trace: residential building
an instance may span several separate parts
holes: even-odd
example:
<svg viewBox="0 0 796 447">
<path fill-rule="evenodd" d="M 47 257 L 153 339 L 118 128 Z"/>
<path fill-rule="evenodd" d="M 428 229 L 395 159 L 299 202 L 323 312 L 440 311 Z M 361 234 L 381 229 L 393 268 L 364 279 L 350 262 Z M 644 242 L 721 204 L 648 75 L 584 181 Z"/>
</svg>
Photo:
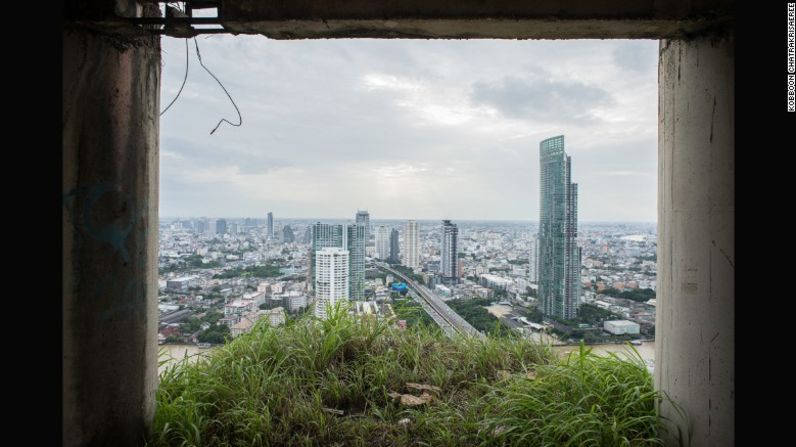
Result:
<svg viewBox="0 0 796 447">
<path fill-rule="evenodd" d="M 537 283 L 539 279 L 539 270 L 538 266 L 539 258 L 539 239 L 538 234 L 532 234 L 530 241 L 529 261 L 528 274 L 529 281 L 533 283 Z"/>
<path fill-rule="evenodd" d="M 390 241 L 390 229 L 386 226 L 379 226 L 376 228 L 375 243 L 375 256 L 377 259 L 384 260 L 388 259 L 389 255 Z"/>
<path fill-rule="evenodd" d="M 418 225 L 415 220 L 410 220 L 405 223 L 404 232 L 403 265 L 413 269 L 417 269 L 420 267 L 419 258 L 419 240 Z"/>
<path fill-rule="evenodd" d="M 225 219 L 220 219 L 216 220 L 216 234 L 220 234 L 222 235 L 227 233 L 227 223 Z"/>
<path fill-rule="evenodd" d="M 312 226 L 312 237 L 309 257 L 308 276 L 310 287 L 314 287 L 316 277 L 315 273 L 316 257 L 316 253 L 323 248 L 334 247 L 343 248 L 343 226 L 338 224 L 323 224 L 319 222 Z"/>
<path fill-rule="evenodd" d="M 349 251 L 342 248 L 336 247 L 326 247 L 316 252 L 315 279 L 316 302 L 315 309 L 315 317 L 322 318 L 327 318 L 327 308 L 331 308 L 341 301 L 349 299 Z"/>
<path fill-rule="evenodd" d="M 291 225 L 285 225 L 283 228 L 283 242 L 286 243 L 291 243 L 295 241 L 295 237 L 291 227 L 289 226 Z"/>
</svg>

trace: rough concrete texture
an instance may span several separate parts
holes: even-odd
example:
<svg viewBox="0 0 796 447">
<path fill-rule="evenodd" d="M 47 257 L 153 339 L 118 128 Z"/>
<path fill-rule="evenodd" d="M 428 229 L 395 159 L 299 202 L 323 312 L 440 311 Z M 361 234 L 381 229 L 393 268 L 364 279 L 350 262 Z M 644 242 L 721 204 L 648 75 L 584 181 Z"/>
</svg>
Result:
<svg viewBox="0 0 796 447">
<path fill-rule="evenodd" d="M 662 37 L 680 37 L 701 33 L 727 25 L 728 19 L 712 20 L 637 20 L 633 21 L 617 20 L 504 19 L 443 19 L 435 20 L 413 19 L 365 20 L 310 20 L 264 21 L 247 20 L 235 21 L 226 19 L 221 21 L 225 29 L 234 34 L 261 34 L 273 39 L 346 38 L 474 39 L 479 38 L 506 39 L 557 39 L 632 38 L 656 39 Z"/>
<path fill-rule="evenodd" d="M 65 446 L 140 446 L 153 414 L 157 364 L 157 236 L 160 57 L 159 37 L 153 36 L 131 40 L 100 35 L 79 27 L 66 27 L 63 34 L 63 339 L 63 434 Z"/>
<path fill-rule="evenodd" d="M 226 0 L 219 12 L 223 26 L 232 33 L 262 34 L 275 39 L 342 37 L 415 38 L 535 38 L 558 39 L 593 38 L 647 38 L 680 37 L 727 25 L 734 13 L 733 2 L 726 0 L 573 0 L 565 2 L 558 0 L 498 0 L 486 2 L 482 0 L 408 0 L 397 2 L 374 2 L 370 0 L 298 0 L 287 2 L 266 2 L 254 0 Z"/>
<path fill-rule="evenodd" d="M 678 422 L 678 427 L 685 431 L 690 426 L 691 446 L 734 446 L 734 215 L 734 39 L 731 34 L 720 37 L 704 37 L 686 41 L 661 41 L 659 72 L 659 157 L 658 212 L 658 298 L 657 302 L 655 383 L 687 412 L 687 423 L 681 420 L 670 404 L 662 404 L 661 414 Z"/>
</svg>

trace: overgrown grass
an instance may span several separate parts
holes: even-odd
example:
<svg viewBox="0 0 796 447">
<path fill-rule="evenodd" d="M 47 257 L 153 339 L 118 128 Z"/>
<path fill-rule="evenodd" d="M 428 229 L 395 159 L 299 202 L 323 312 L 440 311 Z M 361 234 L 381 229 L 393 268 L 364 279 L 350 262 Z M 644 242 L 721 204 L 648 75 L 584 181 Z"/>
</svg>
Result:
<svg viewBox="0 0 796 447">
<path fill-rule="evenodd" d="M 186 360 L 170 367 L 161 375 L 153 433 L 147 444 L 157 446 L 351 445 L 355 446 L 578 445 L 660 445 L 661 424 L 654 411 L 658 397 L 642 360 L 627 361 L 614 357 L 598 357 L 585 350 L 559 361 L 547 347 L 522 340 L 489 337 L 485 340 L 447 338 L 438 330 L 418 326 L 402 332 L 385 323 L 368 320 L 359 321 L 338 310 L 326 321 L 298 320 L 276 329 L 260 323 L 250 332 L 214 352 L 209 358 L 192 364 Z M 388 396 L 389 392 L 409 393 L 406 382 L 434 385 L 443 389 L 432 403 L 416 407 L 405 407 Z"/>
</svg>

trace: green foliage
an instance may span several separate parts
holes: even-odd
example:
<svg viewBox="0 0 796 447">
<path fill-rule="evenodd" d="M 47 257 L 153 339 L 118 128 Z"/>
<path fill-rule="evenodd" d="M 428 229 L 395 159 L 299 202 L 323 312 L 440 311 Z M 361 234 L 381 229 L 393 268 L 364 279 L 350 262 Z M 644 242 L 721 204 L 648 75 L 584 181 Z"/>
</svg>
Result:
<svg viewBox="0 0 796 447">
<path fill-rule="evenodd" d="M 644 446 L 649 445 L 664 445 L 659 435 L 662 431 L 661 421 L 654 411 L 662 398 L 654 389 L 652 379 L 641 356 L 622 360 L 615 354 L 604 357 L 594 355 L 581 344 L 580 350 L 570 355 L 558 363 L 538 366 L 534 381 L 511 377 L 502 388 L 494 390 L 495 405 L 490 407 L 494 415 L 485 421 L 494 437 L 492 443 L 500 445 Z"/>
<path fill-rule="evenodd" d="M 411 268 L 396 264 L 391 266 L 392 269 L 397 271 L 403 274 L 413 280 L 421 284 L 425 284 L 425 282 L 422 275 L 416 274 Z"/>
<path fill-rule="evenodd" d="M 540 309 L 536 307 L 530 308 L 523 308 L 519 307 L 515 309 L 515 313 L 517 313 L 525 317 L 530 321 L 536 323 L 543 323 L 543 314 Z"/>
<path fill-rule="evenodd" d="M 583 303 L 578 309 L 578 317 L 576 321 L 572 322 L 567 322 L 571 324 L 584 323 L 592 325 L 601 325 L 606 320 L 623 319 L 621 316 L 591 304 Z"/>
<path fill-rule="evenodd" d="M 195 254 L 183 258 L 172 264 L 167 267 L 161 268 L 159 270 L 159 274 L 163 274 L 194 269 L 205 269 L 218 268 L 223 265 L 216 261 L 211 261 L 207 263 L 202 262 L 203 257 Z"/>
<path fill-rule="evenodd" d="M 381 278 L 379 279 L 385 280 L 387 275 L 387 273 L 383 271 L 379 270 L 367 270 L 365 274 L 366 279 L 374 279 Z"/>
<path fill-rule="evenodd" d="M 214 324 L 220 319 L 224 317 L 223 313 L 216 311 L 208 311 L 201 319 L 202 323 L 203 322 Z"/>
<path fill-rule="evenodd" d="M 202 322 L 198 318 L 194 317 L 191 317 L 184 321 L 180 325 L 180 332 L 185 335 L 192 334 L 199 330 Z"/>
<path fill-rule="evenodd" d="M 226 339 L 229 338 L 230 331 L 229 327 L 224 324 L 212 324 L 209 328 L 203 331 L 197 336 L 197 340 L 204 343 L 221 344 L 225 343 Z"/>
<path fill-rule="evenodd" d="M 445 303 L 469 323 L 477 330 L 502 336 L 508 336 L 513 335 L 511 329 L 500 323 L 499 319 L 487 311 L 483 306 L 489 306 L 493 300 L 489 299 L 475 299 L 467 300 L 457 299 L 448 301 Z"/>
<path fill-rule="evenodd" d="M 161 377 L 149 446 L 215 446 L 318 445 L 355 446 L 588 445 L 660 445 L 661 422 L 654 409 L 660 399 L 642 362 L 596 357 L 587 351 L 562 361 L 556 359 L 549 348 L 526 340 L 488 337 L 484 340 L 469 338 L 445 338 L 439 330 L 418 326 L 400 332 L 389 324 L 371 319 L 359 320 L 338 308 L 325 322 L 305 318 L 274 328 L 259 322 L 251 331 L 194 362 L 187 359 L 166 368 Z M 408 392 L 407 381 L 440 386 L 439 398 L 425 406 L 405 407 L 391 400 L 387 392 Z M 406 426 L 397 423 L 406 417 L 410 422 Z M 526 375 L 535 371 L 535 380 Z"/>
<path fill-rule="evenodd" d="M 613 288 L 607 288 L 599 293 L 618 298 L 629 299 L 638 302 L 645 302 L 656 297 L 656 292 L 651 289 L 625 289 L 623 292 Z"/>
<path fill-rule="evenodd" d="M 166 337 L 164 343 L 171 344 L 176 344 L 181 343 L 183 342 L 182 338 L 174 335 L 169 335 L 171 336 Z"/>
<path fill-rule="evenodd" d="M 263 266 L 251 266 L 243 268 L 235 268 L 226 270 L 218 274 L 214 275 L 214 279 L 225 279 L 241 277 L 248 277 L 265 278 L 281 276 L 280 267 L 272 264 L 268 264 Z"/>
<path fill-rule="evenodd" d="M 391 305 L 397 320 L 406 320 L 408 326 L 421 325 L 429 327 L 434 327 L 436 324 L 430 316 L 425 311 L 419 303 L 411 299 L 402 299 L 400 294 L 393 292 L 393 302 Z"/>
<path fill-rule="evenodd" d="M 508 263 L 514 265 L 524 265 L 529 263 L 529 260 L 526 258 L 522 258 L 518 259 L 508 260 Z"/>
</svg>

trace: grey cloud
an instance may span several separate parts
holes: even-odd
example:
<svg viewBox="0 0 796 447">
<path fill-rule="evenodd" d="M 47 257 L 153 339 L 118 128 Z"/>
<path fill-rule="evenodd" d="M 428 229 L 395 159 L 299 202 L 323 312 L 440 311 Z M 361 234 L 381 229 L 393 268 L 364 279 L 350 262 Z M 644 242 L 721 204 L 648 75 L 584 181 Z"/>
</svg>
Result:
<svg viewBox="0 0 796 447">
<path fill-rule="evenodd" d="M 612 53 L 613 60 L 616 65 L 621 68 L 639 73 L 651 72 L 657 64 L 657 52 L 650 50 L 651 43 L 648 41 L 633 40 L 620 43 Z"/>
<path fill-rule="evenodd" d="M 474 103 L 494 107 L 508 117 L 544 121 L 566 120 L 572 122 L 581 122 L 598 121 L 592 114 L 596 107 L 613 105 L 615 101 L 611 94 L 598 86 L 577 82 L 555 80 L 541 70 L 534 70 L 525 77 L 507 76 L 497 82 L 477 82 L 473 84 L 471 99 Z"/>
<path fill-rule="evenodd" d="M 369 207 L 374 217 L 538 219 L 538 142 L 545 137 L 565 133 L 576 179 L 582 184 L 582 218 L 613 220 L 636 213 L 648 202 L 654 219 L 654 177 L 631 194 L 625 191 L 628 180 L 642 180 L 640 176 L 605 176 L 594 172 L 655 171 L 654 142 L 632 139 L 632 128 L 656 128 L 655 103 L 642 110 L 625 110 L 626 86 L 615 87 L 614 42 L 440 41 L 375 40 L 277 41 L 251 36 L 221 37 L 200 40 L 203 60 L 226 85 L 243 114 L 243 127 L 222 126 L 213 136 L 207 134 L 221 117 L 235 118 L 234 109 L 213 79 L 198 66 L 192 49 L 188 84 L 180 99 L 161 120 L 161 215 L 255 216 L 270 208 L 283 217 L 347 217 L 358 207 Z M 171 100 L 184 75 L 184 41 L 163 38 L 164 54 L 162 107 Z M 575 81 L 562 82 L 537 66 L 527 66 L 544 58 L 551 68 L 560 63 L 586 57 L 593 68 Z M 367 89 L 363 79 L 373 74 L 424 85 L 416 103 L 408 90 Z M 613 141 L 598 135 L 606 128 L 592 116 L 596 108 L 621 111 L 632 119 L 611 129 Z M 424 105 L 458 113 L 457 107 L 470 118 L 463 124 L 442 125 L 424 117 Z M 655 76 L 647 72 L 628 71 L 626 80 L 639 89 L 656 89 Z M 468 103 L 498 108 L 499 116 L 469 110 Z M 212 172 L 242 174 L 229 181 Z M 652 158 L 643 155 L 649 146 L 653 148 Z"/>
</svg>

